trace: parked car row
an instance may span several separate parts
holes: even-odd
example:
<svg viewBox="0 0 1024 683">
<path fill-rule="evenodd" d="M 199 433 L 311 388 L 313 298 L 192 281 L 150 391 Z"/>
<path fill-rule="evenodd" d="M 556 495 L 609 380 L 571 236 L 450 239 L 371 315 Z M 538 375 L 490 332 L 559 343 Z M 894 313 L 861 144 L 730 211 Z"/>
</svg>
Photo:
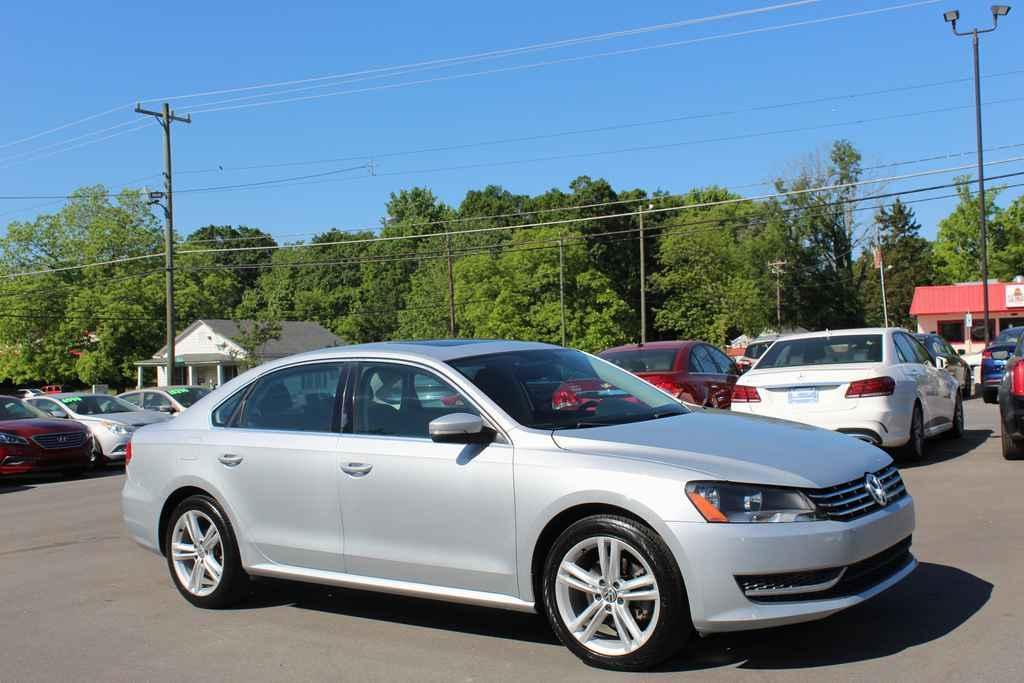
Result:
<svg viewBox="0 0 1024 683">
<path fill-rule="evenodd" d="M 209 392 L 206 387 L 184 386 L 171 386 L 128 392 L 119 397 L 85 392 L 56 392 L 44 393 L 37 390 L 21 390 L 23 397 L 0 396 L 0 475 L 65 471 L 73 474 L 95 466 L 124 462 L 131 437 L 140 427 L 167 420 L 185 410 Z"/>
</svg>

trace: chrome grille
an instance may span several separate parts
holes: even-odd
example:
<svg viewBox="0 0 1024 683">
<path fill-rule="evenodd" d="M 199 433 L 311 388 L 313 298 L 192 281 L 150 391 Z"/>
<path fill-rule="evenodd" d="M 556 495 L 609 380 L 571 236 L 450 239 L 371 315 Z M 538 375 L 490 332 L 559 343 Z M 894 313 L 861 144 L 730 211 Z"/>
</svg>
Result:
<svg viewBox="0 0 1024 683">
<path fill-rule="evenodd" d="M 86 440 L 86 432 L 62 432 L 36 435 L 31 439 L 41 447 L 49 450 L 73 448 L 80 447 Z"/>
<path fill-rule="evenodd" d="M 808 496 L 817 507 L 828 515 L 830 519 L 838 521 L 848 521 L 862 517 L 882 508 L 875 500 L 867 489 L 865 479 L 861 478 L 835 486 L 806 492 Z M 893 464 L 874 473 L 881 481 L 889 504 L 906 496 L 907 492 L 898 470 Z"/>
</svg>

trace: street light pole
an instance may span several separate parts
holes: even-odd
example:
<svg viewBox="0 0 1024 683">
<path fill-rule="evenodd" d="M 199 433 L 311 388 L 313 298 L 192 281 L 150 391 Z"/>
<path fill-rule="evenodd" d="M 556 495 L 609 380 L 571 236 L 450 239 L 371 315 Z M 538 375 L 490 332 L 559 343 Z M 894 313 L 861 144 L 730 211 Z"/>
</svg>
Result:
<svg viewBox="0 0 1024 683">
<path fill-rule="evenodd" d="M 1011 8 L 1005 5 L 993 5 L 991 9 L 993 20 L 992 26 L 987 29 L 974 29 L 964 32 L 956 30 L 959 13 L 956 9 L 944 13 L 944 20 L 951 24 L 954 35 L 972 37 L 976 126 L 977 162 L 978 168 L 980 245 L 984 324 L 984 339 L 986 347 L 990 341 L 990 321 L 987 244 L 987 223 L 984 176 L 981 94 L 979 44 L 979 34 L 992 32 L 997 28 L 999 16 L 1007 16 Z"/>
</svg>

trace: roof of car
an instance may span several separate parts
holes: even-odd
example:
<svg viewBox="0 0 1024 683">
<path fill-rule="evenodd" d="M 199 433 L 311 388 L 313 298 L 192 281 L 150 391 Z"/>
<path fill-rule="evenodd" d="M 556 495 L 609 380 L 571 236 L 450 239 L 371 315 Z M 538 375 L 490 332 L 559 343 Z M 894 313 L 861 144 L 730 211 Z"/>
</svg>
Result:
<svg viewBox="0 0 1024 683">
<path fill-rule="evenodd" d="M 379 354 L 385 357 L 413 357 L 443 361 L 505 352 L 562 348 L 555 345 L 545 343 L 495 340 L 459 339 L 440 339 L 432 340 L 392 341 L 333 347 L 304 353 L 281 360 L 301 359 L 308 360 L 320 358 L 356 357 L 371 354 Z"/>
<path fill-rule="evenodd" d="M 661 341 L 649 342 L 642 344 L 628 344 L 610 348 L 600 352 L 602 353 L 650 349 L 682 349 L 698 343 L 705 343 L 697 340 L 671 340 L 669 341 Z"/>
<path fill-rule="evenodd" d="M 845 336 L 854 335 L 877 334 L 881 335 L 890 332 L 900 331 L 907 332 L 903 328 L 886 327 L 873 327 L 871 328 L 855 328 L 835 330 L 826 330 L 796 334 L 784 336 L 778 340 L 787 340 L 814 338 L 829 336 Z"/>
<path fill-rule="evenodd" d="M 142 391 L 166 391 L 170 389 L 208 389 L 210 388 L 199 385 L 171 385 L 167 386 L 144 387 L 132 389 L 122 393 L 134 393 Z"/>
</svg>

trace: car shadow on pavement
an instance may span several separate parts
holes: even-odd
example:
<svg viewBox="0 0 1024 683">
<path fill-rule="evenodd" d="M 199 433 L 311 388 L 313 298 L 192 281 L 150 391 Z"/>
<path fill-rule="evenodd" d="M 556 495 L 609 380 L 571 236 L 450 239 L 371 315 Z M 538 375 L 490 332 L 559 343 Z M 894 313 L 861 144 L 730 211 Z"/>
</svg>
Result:
<svg viewBox="0 0 1024 683">
<path fill-rule="evenodd" d="M 691 671 L 727 666 L 759 670 L 780 670 L 824 667 L 886 657 L 943 637 L 961 626 L 989 601 L 993 585 L 969 573 L 945 565 L 922 563 L 906 580 L 873 599 L 821 621 L 773 629 L 716 635 L 705 639 L 694 639 L 679 657 L 660 668 L 666 671 Z"/>
<path fill-rule="evenodd" d="M 986 428 L 982 429 L 967 429 L 960 439 L 945 439 L 940 436 L 927 442 L 925 460 L 916 463 L 897 459 L 896 464 L 901 469 L 909 469 L 938 464 L 967 455 L 984 445 L 991 438 L 995 436 L 993 430 Z"/>
<path fill-rule="evenodd" d="M 29 490 L 34 487 L 25 485 L 21 482 L 9 481 L 0 481 L 0 495 L 8 493 L 12 493 L 22 491 Z"/>
<path fill-rule="evenodd" d="M 511 612 L 468 605 L 441 602 L 411 597 L 332 587 L 273 579 L 260 579 L 254 583 L 250 597 L 232 609 L 255 609 L 283 605 L 355 617 L 491 637 L 506 638 L 540 644 L 559 645 L 557 639 L 541 615 Z"/>
<path fill-rule="evenodd" d="M 70 482 L 107 477 L 122 476 L 126 473 L 123 467 L 114 466 L 92 470 L 78 475 L 69 477 L 59 473 L 11 475 L 0 481 L 0 494 L 5 493 L 30 489 L 38 485 L 62 482 Z"/>
</svg>

